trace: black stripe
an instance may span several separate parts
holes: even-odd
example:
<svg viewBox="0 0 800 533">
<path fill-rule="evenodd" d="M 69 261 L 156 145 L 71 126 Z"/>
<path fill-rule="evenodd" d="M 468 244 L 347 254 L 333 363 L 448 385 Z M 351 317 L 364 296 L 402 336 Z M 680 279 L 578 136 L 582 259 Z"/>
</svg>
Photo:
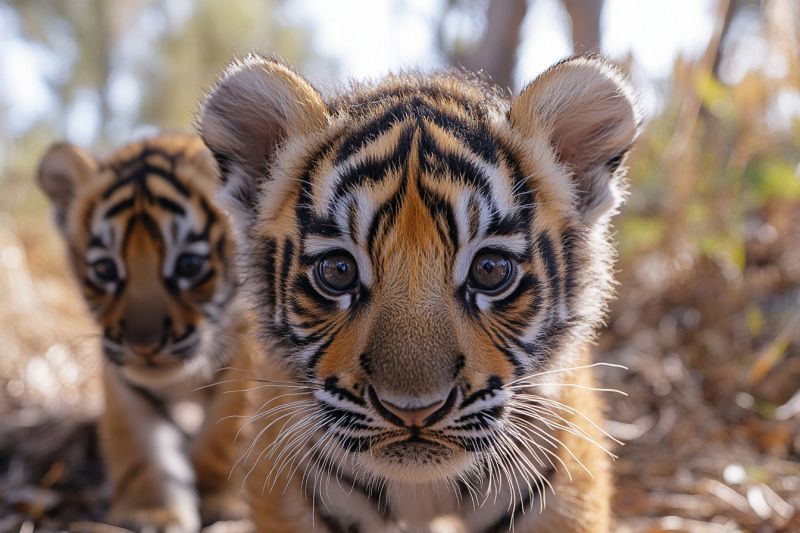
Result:
<svg viewBox="0 0 800 533">
<path fill-rule="evenodd" d="M 562 233 L 561 240 L 564 265 L 564 281 L 567 304 L 571 311 L 577 294 L 579 257 L 578 256 L 580 240 L 580 235 L 575 229 L 568 229 Z"/>
<path fill-rule="evenodd" d="M 122 200 L 115 204 L 106 211 L 103 217 L 105 219 L 109 219 L 119 214 L 124 211 L 129 209 L 133 207 L 135 203 L 135 199 L 132 195 L 132 197 Z"/>
<path fill-rule="evenodd" d="M 384 87 L 377 91 L 365 91 L 361 93 L 349 93 L 346 98 L 341 98 L 330 103 L 329 107 L 332 111 L 345 110 L 356 116 L 362 116 L 369 113 L 372 105 L 382 100 L 397 99 L 412 97 L 419 99 L 420 95 L 427 97 L 435 102 L 446 100 L 457 105 L 476 118 L 483 118 L 489 113 L 485 100 L 473 99 L 463 94 L 445 91 L 434 85 L 423 85 L 413 82 L 409 83 L 394 84 L 389 87 Z M 498 98 L 499 96 L 492 86 L 474 78 L 461 76 L 459 72 L 451 72 L 441 77 L 451 84 L 455 80 L 461 81 L 465 84 L 480 85 L 486 90 L 484 96 L 497 107 L 503 107 Z"/>
<path fill-rule="evenodd" d="M 492 202 L 491 188 L 489 182 L 489 177 L 474 163 L 459 153 L 454 153 L 444 150 L 437 146 L 433 137 L 426 127 L 422 126 L 420 138 L 420 165 L 422 170 L 433 175 L 440 175 L 449 173 L 453 179 L 458 179 L 476 189 L 487 201 Z"/>
<path fill-rule="evenodd" d="M 368 144 L 374 141 L 380 136 L 393 128 L 399 123 L 410 118 L 426 116 L 431 116 L 434 111 L 430 106 L 426 106 L 419 97 L 415 97 L 408 101 L 400 102 L 382 111 L 380 115 L 373 117 L 366 123 L 357 126 L 354 132 L 344 139 L 338 149 L 335 164 L 341 164 Z"/>
<path fill-rule="evenodd" d="M 358 234 L 358 215 L 357 202 L 352 197 L 348 206 L 348 211 L 347 222 L 349 235 L 352 242 L 357 243 Z"/>
<path fill-rule="evenodd" d="M 300 183 L 300 189 L 295 206 L 296 223 L 301 233 L 301 239 L 313 214 L 311 207 L 313 204 L 313 176 L 318 168 L 322 159 L 330 155 L 334 149 L 333 145 L 338 137 L 334 137 L 327 142 L 317 147 L 306 160 L 298 179 Z"/>
<path fill-rule="evenodd" d="M 409 99 L 401 101 L 372 118 L 365 124 L 359 125 L 358 130 L 345 139 L 339 149 L 335 162 L 340 164 L 390 129 L 398 122 L 410 118 L 429 120 L 467 145 L 472 152 L 491 164 L 497 161 L 497 148 L 494 142 L 494 138 L 480 121 L 486 114 L 485 107 L 478 112 L 478 121 L 465 120 L 440 109 L 440 102 L 427 102 L 418 95 L 426 92 L 425 88 L 416 88 Z M 468 102 L 448 93 L 445 98 L 457 101 L 468 113 L 474 114 L 477 109 L 474 102 Z M 434 98 L 443 96 L 434 89 Z M 387 98 L 392 93 L 384 93 L 382 97 Z"/>
<path fill-rule="evenodd" d="M 288 236 L 284 240 L 284 244 L 282 254 L 279 291 L 280 304 L 284 309 L 285 314 L 286 302 L 286 290 L 288 281 L 288 277 L 294 254 L 294 243 Z"/>
<path fill-rule="evenodd" d="M 502 415 L 505 409 L 503 405 L 498 405 L 490 408 L 466 415 L 454 421 L 454 425 L 448 427 L 448 429 L 458 431 L 472 431 L 485 430 L 495 424 Z"/>
<path fill-rule="evenodd" d="M 156 176 L 161 178 L 172 186 L 178 193 L 187 198 L 191 195 L 190 190 L 182 183 L 177 178 L 173 173 L 160 167 L 150 165 L 145 162 L 141 162 L 139 166 L 128 174 L 120 178 L 107 189 L 102 195 L 103 199 L 107 199 L 114 194 L 117 190 L 131 184 L 135 184 L 140 187 L 144 185 L 146 178 L 150 176 Z"/>
<path fill-rule="evenodd" d="M 515 353 L 511 350 L 502 344 L 493 341 L 493 345 L 503 354 L 509 362 L 514 368 L 514 374 L 520 377 L 525 374 L 525 369 L 521 362 Z"/>
<path fill-rule="evenodd" d="M 364 400 L 355 395 L 347 389 L 337 386 L 339 379 L 335 376 L 331 376 L 324 381 L 324 389 L 331 394 L 336 396 L 343 401 L 348 401 L 356 405 L 364 407 L 365 403 Z"/>
<path fill-rule="evenodd" d="M 443 240 L 450 243 L 453 249 L 457 250 L 459 246 L 458 228 L 455 219 L 452 207 L 445 199 L 439 196 L 433 191 L 425 187 L 420 177 L 417 178 L 417 187 L 423 202 L 431 214 L 432 218 L 437 222 L 437 228 Z M 440 226 L 444 223 L 444 229 Z"/>
<path fill-rule="evenodd" d="M 342 236 L 342 232 L 334 219 L 330 218 L 327 219 L 315 216 L 312 217 L 306 229 L 305 234 L 312 234 L 327 237 L 337 238 Z"/>
<path fill-rule="evenodd" d="M 322 357 L 327 349 L 333 341 L 337 332 L 334 332 L 323 342 L 311 356 L 308 361 L 307 370 L 311 379 L 314 379 L 314 370 L 318 362 Z"/>
<path fill-rule="evenodd" d="M 561 320 L 557 320 L 551 317 L 549 322 L 541 328 L 533 342 L 526 344 L 526 352 L 530 355 L 533 362 L 540 362 L 546 360 L 562 340 L 564 335 L 569 329 L 569 324 Z"/>
<path fill-rule="evenodd" d="M 469 231 L 470 239 L 477 239 L 480 225 L 480 206 L 477 199 L 474 195 L 471 195 L 468 204 L 469 226 Z"/>
<path fill-rule="evenodd" d="M 216 161 L 219 171 L 222 184 L 226 184 L 229 178 L 233 164 L 233 158 L 228 154 L 219 150 L 211 149 L 211 153 Z"/>
<path fill-rule="evenodd" d="M 307 276 L 301 274 L 294 282 L 292 287 L 294 291 L 303 295 L 310 299 L 326 313 L 335 313 L 337 308 L 337 302 L 323 295 L 314 288 Z"/>
<path fill-rule="evenodd" d="M 276 262 L 277 242 L 273 239 L 267 239 L 261 247 L 259 257 L 260 263 L 254 267 L 266 273 L 266 285 L 263 296 L 265 296 L 267 306 L 273 309 L 276 303 L 276 281 L 277 267 Z"/>
<path fill-rule="evenodd" d="M 552 309 L 556 309 L 558 305 L 558 301 L 560 297 L 560 280 L 558 268 L 557 257 L 551 240 L 546 233 L 542 232 L 537 240 L 537 247 L 544 263 L 550 286 L 550 292 L 551 300 L 549 305 Z"/>
<path fill-rule="evenodd" d="M 497 312 L 504 312 L 520 298 L 525 294 L 537 288 L 539 283 L 535 276 L 526 272 L 521 277 L 519 282 L 512 292 L 501 299 L 492 301 L 492 309 Z M 524 317 L 516 317 L 527 323 L 532 316 L 526 316 Z M 537 307 L 533 314 L 539 309 Z"/>
<path fill-rule="evenodd" d="M 468 146 L 471 152 L 475 154 L 488 163 L 494 165 L 497 161 L 497 147 L 494 142 L 494 136 L 488 132 L 485 125 L 479 122 L 472 124 L 461 120 L 445 112 L 438 110 L 430 118 L 432 122 L 441 128 L 447 131 Z"/>
<path fill-rule="evenodd" d="M 498 236 L 509 236 L 518 235 L 527 236 L 530 232 L 530 223 L 520 216 L 518 211 L 515 213 L 501 217 L 494 213 L 486 232 L 487 235 Z"/>
<path fill-rule="evenodd" d="M 388 201 L 381 205 L 377 211 L 373 216 L 367 235 L 367 250 L 374 250 L 374 241 L 380 235 L 379 231 L 381 227 L 391 227 L 401 209 L 405 199 L 408 183 L 408 170 L 407 165 L 404 168 L 404 174 L 394 195 Z"/>
<path fill-rule="evenodd" d="M 459 406 L 460 410 L 465 408 L 477 401 L 485 399 L 485 398 L 494 396 L 495 392 L 502 387 L 502 381 L 497 375 L 493 375 L 488 378 L 486 387 L 475 392 L 465 399 Z"/>
<path fill-rule="evenodd" d="M 158 205 L 164 209 L 178 215 L 183 216 L 186 214 L 185 209 L 179 204 L 170 199 L 165 197 L 158 196 L 154 199 Z"/>
<path fill-rule="evenodd" d="M 406 165 L 411 148 L 414 130 L 411 126 L 405 126 L 394 146 L 392 151 L 380 157 L 370 157 L 363 160 L 354 165 L 341 174 L 336 188 L 333 197 L 338 198 L 357 187 L 362 186 L 366 183 L 375 183 L 382 182 L 390 170 L 400 168 Z"/>
<path fill-rule="evenodd" d="M 531 185 L 528 175 L 522 171 L 521 164 L 514 156 L 513 150 L 503 142 L 499 148 L 499 154 L 502 158 L 502 162 L 509 168 L 512 181 L 512 190 L 514 194 L 516 203 L 522 210 L 523 218 L 530 223 L 534 214 L 535 192 Z"/>
</svg>

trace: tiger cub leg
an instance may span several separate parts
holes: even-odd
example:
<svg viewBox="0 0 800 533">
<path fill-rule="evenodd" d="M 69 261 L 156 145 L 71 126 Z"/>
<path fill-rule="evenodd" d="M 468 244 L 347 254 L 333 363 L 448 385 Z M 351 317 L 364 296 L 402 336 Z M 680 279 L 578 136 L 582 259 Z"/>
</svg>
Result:
<svg viewBox="0 0 800 533">
<path fill-rule="evenodd" d="M 186 448 L 186 437 L 168 418 L 159 406 L 158 399 L 146 391 L 136 388 L 119 378 L 113 368 L 106 368 L 103 377 L 106 399 L 106 408 L 99 422 L 99 436 L 105 465 L 112 490 L 112 499 L 108 519 L 112 523 L 138 530 L 144 529 L 175 533 L 199 531 L 200 523 L 194 473 Z"/>
<path fill-rule="evenodd" d="M 246 384 L 238 379 L 242 373 L 230 370 L 219 374 L 219 384 L 207 390 L 209 395 L 206 417 L 204 423 L 192 444 L 191 457 L 197 479 L 196 485 L 201 499 L 201 516 L 204 524 L 222 520 L 238 520 L 248 516 L 248 508 L 241 486 L 241 472 L 233 467 L 237 459 L 238 444 L 246 439 L 236 436 L 242 426 L 246 404 L 243 389 Z"/>
</svg>

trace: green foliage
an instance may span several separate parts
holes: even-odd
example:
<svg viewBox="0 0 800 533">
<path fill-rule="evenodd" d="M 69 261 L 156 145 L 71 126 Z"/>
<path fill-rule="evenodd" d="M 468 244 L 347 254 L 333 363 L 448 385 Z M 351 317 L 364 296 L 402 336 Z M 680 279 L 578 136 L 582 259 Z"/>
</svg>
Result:
<svg viewBox="0 0 800 533">
<path fill-rule="evenodd" d="M 641 254 L 657 249 L 707 258 L 741 272 L 746 268 L 745 223 L 775 202 L 791 202 L 800 199 L 800 172 L 796 147 L 800 138 L 800 120 L 796 119 L 789 130 L 770 119 L 770 111 L 783 91 L 794 91 L 791 78 L 775 79 L 762 72 L 751 72 L 735 85 L 725 84 L 698 65 L 678 60 L 670 86 L 663 90 L 668 96 L 663 111 L 651 120 L 630 161 L 630 172 L 633 194 L 618 223 L 623 263 L 636 261 Z"/>
<path fill-rule="evenodd" d="M 759 204 L 774 199 L 795 200 L 800 199 L 800 175 L 796 167 L 788 161 L 774 158 L 761 158 L 750 162 L 742 177 L 746 187 L 754 197 L 754 203 Z"/>
</svg>

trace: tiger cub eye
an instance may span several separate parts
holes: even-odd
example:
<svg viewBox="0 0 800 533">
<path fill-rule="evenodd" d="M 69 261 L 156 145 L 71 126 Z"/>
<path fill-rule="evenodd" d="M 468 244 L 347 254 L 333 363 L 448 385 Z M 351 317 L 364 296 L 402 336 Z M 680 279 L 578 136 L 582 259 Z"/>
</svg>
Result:
<svg viewBox="0 0 800 533">
<path fill-rule="evenodd" d="M 499 253 L 490 251 L 480 252 L 475 256 L 471 265 L 469 275 L 472 285 L 479 290 L 495 292 L 501 290 L 511 281 L 514 268 L 513 262 L 507 257 Z"/>
<path fill-rule="evenodd" d="M 207 259 L 203 256 L 191 253 L 182 253 L 177 259 L 175 267 L 175 275 L 185 278 L 194 278 L 203 272 Z"/>
<path fill-rule="evenodd" d="M 96 261 L 91 264 L 91 267 L 98 279 L 105 282 L 114 282 L 118 280 L 118 271 L 115 263 L 112 259 L 104 258 Z"/>
<path fill-rule="evenodd" d="M 324 288 L 332 292 L 343 292 L 352 289 L 356 284 L 358 280 L 358 270 L 357 265 L 353 257 L 346 253 L 342 252 L 336 252 L 326 256 L 320 260 L 317 266 L 317 279 Z"/>
</svg>

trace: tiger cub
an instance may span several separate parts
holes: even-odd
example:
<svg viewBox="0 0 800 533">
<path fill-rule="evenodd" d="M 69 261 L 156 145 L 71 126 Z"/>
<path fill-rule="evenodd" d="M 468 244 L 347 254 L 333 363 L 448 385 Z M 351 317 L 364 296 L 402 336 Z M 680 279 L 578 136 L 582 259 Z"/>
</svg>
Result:
<svg viewBox="0 0 800 533">
<path fill-rule="evenodd" d="M 64 143 L 52 145 L 39 165 L 38 182 L 53 204 L 56 220 L 67 246 L 70 263 L 90 309 L 102 330 L 103 376 L 106 406 L 99 422 L 99 437 L 112 492 L 108 521 L 136 529 L 197 532 L 203 523 L 246 516 L 247 508 L 238 493 L 240 483 L 230 479 L 234 441 L 244 407 L 243 394 L 231 394 L 248 363 L 248 320 L 237 295 L 237 281 L 233 261 L 233 242 L 227 217 L 211 202 L 218 178 L 214 161 L 198 136 L 164 135 L 126 145 L 106 160 L 97 160 L 79 147 Z"/>
<path fill-rule="evenodd" d="M 640 119 L 631 90 L 619 71 L 600 58 L 575 57 L 554 65 L 513 98 L 465 73 L 397 74 L 373 84 L 355 85 L 339 96 L 325 98 L 304 79 L 280 62 L 254 57 L 232 64 L 207 96 L 199 115 L 199 131 L 220 165 L 226 205 L 233 214 L 245 286 L 268 358 L 253 373 L 273 385 L 257 389 L 259 408 L 250 413 L 256 427 L 245 458 L 250 506 L 259 532 L 502 531 L 604 532 L 609 529 L 610 461 L 587 347 L 610 295 L 612 254 L 608 224 L 620 201 L 626 155 L 638 134 Z"/>
</svg>

